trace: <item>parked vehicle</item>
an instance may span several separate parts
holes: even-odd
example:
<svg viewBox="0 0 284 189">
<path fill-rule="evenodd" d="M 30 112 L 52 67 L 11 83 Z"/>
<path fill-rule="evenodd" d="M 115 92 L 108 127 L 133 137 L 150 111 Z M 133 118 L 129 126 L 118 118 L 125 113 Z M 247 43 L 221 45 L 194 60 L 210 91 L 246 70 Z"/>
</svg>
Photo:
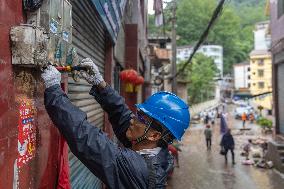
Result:
<svg viewBox="0 0 284 189">
<path fill-rule="evenodd" d="M 235 108 L 234 113 L 235 120 L 236 119 L 241 119 L 243 113 L 246 113 L 247 117 L 247 120 L 249 120 L 249 116 L 247 116 L 251 113 L 253 113 L 254 117 L 255 120 L 257 117 L 257 115 L 254 110 L 253 107 L 249 106 L 243 106 Z"/>
</svg>

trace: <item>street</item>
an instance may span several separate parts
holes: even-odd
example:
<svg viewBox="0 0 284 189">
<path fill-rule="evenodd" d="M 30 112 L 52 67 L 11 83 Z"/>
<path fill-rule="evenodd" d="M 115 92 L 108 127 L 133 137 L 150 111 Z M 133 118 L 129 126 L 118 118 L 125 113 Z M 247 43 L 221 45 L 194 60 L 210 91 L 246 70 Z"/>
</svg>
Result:
<svg viewBox="0 0 284 189">
<path fill-rule="evenodd" d="M 255 167 L 252 165 L 242 165 L 241 161 L 245 158 L 240 156 L 240 146 L 250 138 L 254 138 L 261 135 L 258 125 L 247 123 L 247 127 L 252 129 L 243 134 L 237 134 L 242 125 L 241 121 L 234 119 L 229 112 L 229 125 L 232 129 L 232 133 L 236 143 L 235 155 L 236 165 L 232 165 L 231 160 L 231 154 L 228 152 L 228 164 L 225 164 L 224 157 L 219 154 L 220 150 L 219 144 L 221 139 L 220 132 L 220 125 L 218 119 L 213 128 L 213 134 L 212 147 L 211 151 L 207 151 L 203 131 L 205 127 L 201 124 L 192 125 L 186 133 L 182 141 L 182 151 L 180 154 L 180 167 L 176 168 L 173 176 L 169 181 L 169 185 L 168 189 L 210 189 L 270 189 L 282 189 L 284 185 L 284 177 L 279 174 L 272 169 L 263 169 Z M 264 136 L 269 138 L 271 136 Z"/>
</svg>

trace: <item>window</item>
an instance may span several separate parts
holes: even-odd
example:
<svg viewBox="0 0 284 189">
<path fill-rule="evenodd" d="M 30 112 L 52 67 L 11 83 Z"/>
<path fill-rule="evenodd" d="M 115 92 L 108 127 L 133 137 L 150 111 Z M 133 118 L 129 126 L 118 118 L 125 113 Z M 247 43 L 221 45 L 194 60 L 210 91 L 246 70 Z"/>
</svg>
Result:
<svg viewBox="0 0 284 189">
<path fill-rule="evenodd" d="M 212 48 L 212 51 L 215 52 L 220 52 L 219 48 Z"/>
<path fill-rule="evenodd" d="M 247 69 L 248 72 L 251 72 L 249 71 L 251 70 L 249 66 Z"/>
<path fill-rule="evenodd" d="M 251 86 L 250 82 L 249 84 L 248 82 L 248 88 L 252 87 Z"/>
<path fill-rule="evenodd" d="M 258 77 L 263 77 L 264 75 L 264 70 L 263 69 L 259 69 L 258 72 Z"/>
<path fill-rule="evenodd" d="M 264 64 L 264 59 L 259 59 L 258 61 L 258 65 L 261 66 L 265 65 Z"/>
<path fill-rule="evenodd" d="M 278 0 L 278 4 L 276 5 L 278 5 L 278 9 L 277 14 L 278 12 L 278 18 L 280 18 L 284 13 L 284 0 Z"/>
<path fill-rule="evenodd" d="M 264 87 L 264 82 L 258 82 L 258 87 L 259 89 L 263 89 Z"/>
<path fill-rule="evenodd" d="M 249 74 L 248 76 L 248 80 L 252 79 L 251 78 Z"/>
</svg>

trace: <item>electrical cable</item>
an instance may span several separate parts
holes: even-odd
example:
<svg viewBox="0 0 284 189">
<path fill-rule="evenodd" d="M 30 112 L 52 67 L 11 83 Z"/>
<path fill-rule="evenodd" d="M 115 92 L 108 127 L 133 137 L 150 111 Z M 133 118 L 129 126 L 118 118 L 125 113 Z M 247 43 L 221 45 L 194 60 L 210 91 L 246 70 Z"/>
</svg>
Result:
<svg viewBox="0 0 284 189">
<path fill-rule="evenodd" d="M 193 57 L 199 48 L 203 43 L 205 39 L 206 39 L 208 35 L 210 30 L 214 24 L 217 19 L 219 18 L 222 13 L 223 8 L 226 1 L 227 0 L 220 0 L 220 1 L 218 5 L 215 9 L 211 18 L 206 28 L 202 34 L 196 45 L 195 45 L 193 50 L 189 58 L 185 63 L 181 69 L 173 76 L 172 75 L 171 80 L 176 77 L 183 72 L 184 72 L 185 68 L 191 63 Z"/>
</svg>

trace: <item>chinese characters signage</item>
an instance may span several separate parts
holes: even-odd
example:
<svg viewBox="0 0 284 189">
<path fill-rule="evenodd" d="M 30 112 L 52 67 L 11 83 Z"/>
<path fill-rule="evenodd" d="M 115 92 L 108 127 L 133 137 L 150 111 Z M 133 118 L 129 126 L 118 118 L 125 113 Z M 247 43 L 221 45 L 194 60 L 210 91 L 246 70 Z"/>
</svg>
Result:
<svg viewBox="0 0 284 189">
<path fill-rule="evenodd" d="M 36 140 L 36 130 L 35 126 L 34 119 L 35 110 L 33 104 L 30 103 L 26 101 L 22 101 L 20 105 L 19 112 L 18 133 L 18 152 L 17 167 L 20 168 L 25 164 L 29 162 L 30 160 L 34 158 L 35 154 Z"/>
</svg>

